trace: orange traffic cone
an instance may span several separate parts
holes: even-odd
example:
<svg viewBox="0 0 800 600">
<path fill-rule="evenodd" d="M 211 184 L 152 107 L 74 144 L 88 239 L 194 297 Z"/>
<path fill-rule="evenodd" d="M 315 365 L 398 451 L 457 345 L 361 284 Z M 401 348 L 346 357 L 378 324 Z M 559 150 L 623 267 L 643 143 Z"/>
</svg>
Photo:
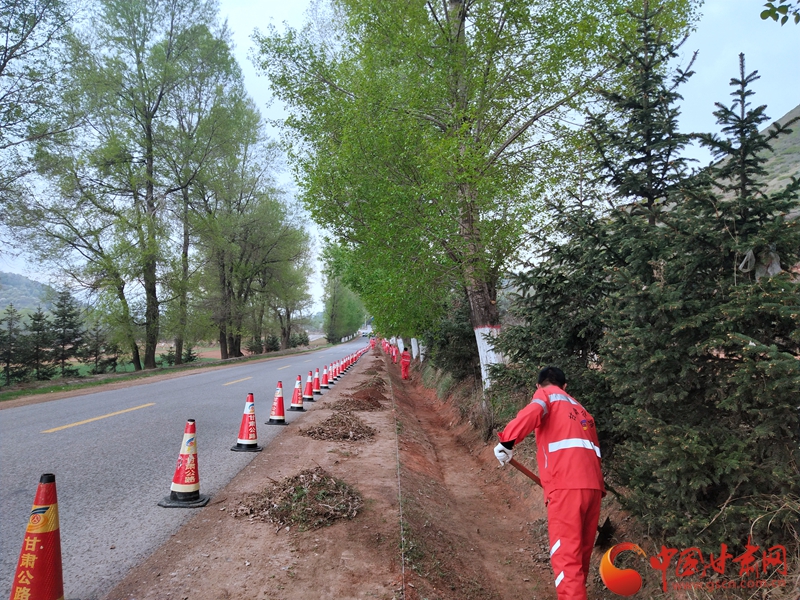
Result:
<svg viewBox="0 0 800 600">
<path fill-rule="evenodd" d="M 303 404 L 304 397 L 302 396 L 301 389 L 302 383 L 301 376 L 298 374 L 289 410 L 296 411 L 305 411 Z"/>
<path fill-rule="evenodd" d="M 313 394 L 312 371 L 309 371 L 305 387 L 302 395 L 303 401 L 314 402 Z"/>
<path fill-rule="evenodd" d="M 254 400 L 254 395 L 248 392 L 236 445 L 231 448 L 232 451 L 247 452 L 259 452 L 264 449 L 258 445 Z"/>
<path fill-rule="evenodd" d="M 330 365 L 328 382 L 329 386 L 331 385 L 335 385 L 335 363 L 331 363 Z"/>
<path fill-rule="evenodd" d="M 287 425 L 285 418 L 284 402 L 283 398 L 282 381 L 278 381 L 273 403 L 269 420 L 268 419 L 267 424 L 280 425 Z"/>
<path fill-rule="evenodd" d="M 186 424 L 178 460 L 170 490 L 170 494 L 157 504 L 162 507 L 175 508 L 195 508 L 204 506 L 209 502 L 209 497 L 199 493 L 200 483 L 197 457 L 196 424 L 194 419 L 188 419 Z"/>
<path fill-rule="evenodd" d="M 11 589 L 11 600 L 26 598 L 40 600 L 63 600 L 64 596 L 59 522 L 55 478 L 55 474 L 43 474 L 40 479 L 28 523 Z"/>
<path fill-rule="evenodd" d="M 323 373 L 321 383 L 321 388 L 325 389 L 329 389 L 328 372 L 327 365 L 324 365 L 323 369 Z"/>
<path fill-rule="evenodd" d="M 313 395 L 321 395 L 321 387 L 319 370 L 317 367 L 314 374 L 313 383 Z"/>
</svg>

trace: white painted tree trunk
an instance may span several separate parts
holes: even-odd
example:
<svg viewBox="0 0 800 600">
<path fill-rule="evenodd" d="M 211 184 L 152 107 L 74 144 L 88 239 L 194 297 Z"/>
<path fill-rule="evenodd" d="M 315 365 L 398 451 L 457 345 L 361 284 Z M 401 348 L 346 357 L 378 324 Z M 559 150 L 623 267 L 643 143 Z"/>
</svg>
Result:
<svg viewBox="0 0 800 600">
<path fill-rule="evenodd" d="M 412 358 L 416 359 L 420 354 L 420 347 L 416 339 L 417 338 L 411 338 Z"/>
<path fill-rule="evenodd" d="M 479 353 L 481 368 L 481 375 L 484 389 L 488 389 L 491 385 L 489 373 L 489 365 L 494 364 L 501 364 L 504 362 L 502 354 L 495 351 L 492 347 L 493 340 L 496 338 L 500 331 L 500 326 L 482 326 L 474 329 Z"/>
</svg>

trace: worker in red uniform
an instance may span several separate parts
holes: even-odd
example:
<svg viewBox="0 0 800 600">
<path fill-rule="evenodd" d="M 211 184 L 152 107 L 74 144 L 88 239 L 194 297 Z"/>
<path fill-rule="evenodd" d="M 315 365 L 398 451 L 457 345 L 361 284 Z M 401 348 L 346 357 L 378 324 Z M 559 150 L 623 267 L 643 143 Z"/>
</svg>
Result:
<svg viewBox="0 0 800 600">
<path fill-rule="evenodd" d="M 398 350 L 397 346 L 393 345 L 391 347 L 391 352 L 392 362 L 393 364 L 397 364 L 398 360 Z"/>
<path fill-rule="evenodd" d="M 403 380 L 409 380 L 409 369 L 411 362 L 411 355 L 407 348 L 402 351 L 400 359 L 401 371 L 401 376 Z"/>
<path fill-rule="evenodd" d="M 553 569 L 558 600 L 587 600 L 586 584 L 590 558 L 595 539 L 599 519 L 601 499 L 605 493 L 600 461 L 601 456 L 594 419 L 578 402 L 566 393 L 566 379 L 562 369 L 550 366 L 539 373 L 537 389 L 531 401 L 499 434 L 500 443 L 495 448 L 495 454 L 502 466 L 512 459 L 514 446 L 535 431 L 538 467 L 547 507 L 551 565 Z"/>
</svg>

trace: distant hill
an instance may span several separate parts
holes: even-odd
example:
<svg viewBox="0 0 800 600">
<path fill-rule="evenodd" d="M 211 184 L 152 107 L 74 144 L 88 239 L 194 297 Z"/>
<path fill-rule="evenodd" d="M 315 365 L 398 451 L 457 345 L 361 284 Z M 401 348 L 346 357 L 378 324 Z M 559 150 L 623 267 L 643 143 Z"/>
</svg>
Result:
<svg viewBox="0 0 800 600">
<path fill-rule="evenodd" d="M 16 274 L 0 272 L 0 312 L 4 311 L 9 304 L 13 304 L 15 308 L 21 312 L 35 309 L 40 305 L 46 310 L 52 310 L 51 300 L 56 296 L 55 290 L 49 286 L 32 280 L 26 277 Z"/>
<path fill-rule="evenodd" d="M 791 126 L 792 133 L 778 138 L 772 142 L 773 150 L 764 166 L 772 176 L 768 186 L 768 191 L 774 191 L 790 183 L 792 176 L 800 179 L 800 120 Z M 800 116 L 800 104 L 777 121 L 783 125 L 793 118 Z"/>
</svg>

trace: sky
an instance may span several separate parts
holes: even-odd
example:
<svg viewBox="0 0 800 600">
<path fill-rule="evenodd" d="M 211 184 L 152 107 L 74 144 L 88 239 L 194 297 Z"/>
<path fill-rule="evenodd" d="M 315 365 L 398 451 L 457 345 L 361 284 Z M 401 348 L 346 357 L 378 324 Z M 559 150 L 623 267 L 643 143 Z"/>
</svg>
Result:
<svg viewBox="0 0 800 600">
<path fill-rule="evenodd" d="M 701 9 L 702 17 L 681 51 L 680 61 L 684 66 L 696 49 L 698 56 L 693 68 L 696 74 L 682 89 L 681 124 L 682 131 L 717 132 L 713 114 L 714 102 L 730 103 L 730 78 L 738 76 L 738 55 L 745 52 L 747 72 L 758 70 L 762 78 L 754 84 L 754 104 L 767 104 L 767 114 L 775 121 L 800 103 L 800 25 L 789 23 L 783 26 L 771 21 L 762 21 L 759 16 L 763 0 L 706 0 Z M 242 68 L 247 89 L 266 118 L 282 118 L 284 111 L 277 101 L 270 105 L 269 87 L 264 77 L 258 74 L 249 57 L 253 47 L 251 36 L 255 28 L 265 31 L 271 23 L 281 30 L 284 22 L 295 28 L 302 27 L 310 0 L 219 0 L 220 18 L 227 20 L 235 46 L 235 54 Z M 12 271 L 46 283 L 49 277 L 23 258 L 13 258 L 6 248 L 0 247 L 0 271 Z M 321 309 L 321 277 L 317 275 L 310 291 L 315 299 L 315 311 Z M 710 158 L 699 149 L 689 152 L 704 164 Z M 291 191 L 294 185 L 286 172 L 280 179 Z"/>
</svg>

